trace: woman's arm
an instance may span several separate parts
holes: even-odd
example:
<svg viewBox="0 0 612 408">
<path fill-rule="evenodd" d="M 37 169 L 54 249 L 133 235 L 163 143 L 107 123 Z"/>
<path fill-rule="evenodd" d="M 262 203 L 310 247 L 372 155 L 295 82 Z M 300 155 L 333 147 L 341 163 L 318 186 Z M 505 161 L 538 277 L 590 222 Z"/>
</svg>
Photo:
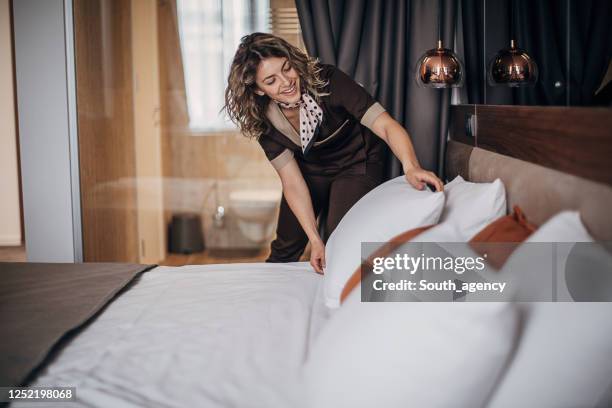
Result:
<svg viewBox="0 0 612 408">
<path fill-rule="evenodd" d="M 395 156 L 399 159 L 402 164 L 407 181 L 416 188 L 420 190 L 424 188 L 426 183 L 432 184 L 438 192 L 443 190 L 443 183 L 433 172 L 422 169 L 417 158 L 408 132 L 386 112 L 382 112 L 375 120 L 372 125 L 371 130 L 388 144 Z"/>
<path fill-rule="evenodd" d="M 323 268 L 325 268 L 325 247 L 323 242 L 319 235 L 315 216 L 308 187 L 294 158 L 277 171 L 279 175 L 282 183 L 283 193 L 288 204 L 308 237 L 311 244 L 311 252 L 310 263 L 317 273 L 323 273 Z"/>
</svg>

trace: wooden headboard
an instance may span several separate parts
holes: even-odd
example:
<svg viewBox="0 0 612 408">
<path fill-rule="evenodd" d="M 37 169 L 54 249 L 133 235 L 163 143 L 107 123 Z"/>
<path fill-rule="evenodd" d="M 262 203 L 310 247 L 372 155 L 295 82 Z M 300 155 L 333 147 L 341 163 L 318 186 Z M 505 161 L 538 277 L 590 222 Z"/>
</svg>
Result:
<svg viewBox="0 0 612 408">
<path fill-rule="evenodd" d="M 456 105 L 451 107 L 450 138 L 446 152 L 445 177 L 448 181 L 458 175 L 475 182 L 490 182 L 499 177 L 505 184 L 509 211 L 514 205 L 519 205 L 534 224 L 541 224 L 558 212 L 567 209 L 579 210 L 584 223 L 594 237 L 599 240 L 612 241 L 612 108 L 583 108 L 473 105 Z"/>
</svg>

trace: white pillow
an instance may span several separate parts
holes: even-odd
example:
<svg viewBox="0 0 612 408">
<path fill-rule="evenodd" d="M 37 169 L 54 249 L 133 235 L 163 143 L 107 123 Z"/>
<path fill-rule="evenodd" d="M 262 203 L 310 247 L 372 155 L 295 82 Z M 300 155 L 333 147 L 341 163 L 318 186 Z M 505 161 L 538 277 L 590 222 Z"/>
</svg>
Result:
<svg viewBox="0 0 612 408">
<path fill-rule="evenodd" d="M 468 241 L 490 223 L 506 214 L 506 195 L 504 186 L 501 180 L 497 179 L 491 183 L 475 183 L 465 181 L 461 176 L 457 176 L 454 180 L 445 185 L 444 191 L 446 198 L 446 202 L 443 213 L 440 218 L 440 223 L 449 222 L 454 223 L 461 232 L 465 240 Z"/>
<path fill-rule="evenodd" d="M 598 302 L 564 303 L 526 302 L 520 304 L 524 321 L 521 340 L 505 376 L 492 398 L 490 406 L 495 408 L 525 406 L 552 407 L 612 407 L 612 303 Z M 531 235 L 525 242 L 589 242 L 593 240 L 582 223 L 578 211 L 564 211 L 554 216 Z M 527 247 L 522 245 L 513 254 L 502 271 L 511 265 L 528 273 L 551 271 L 551 259 L 534 260 L 534 251 L 529 251 Z M 567 260 L 567 245 L 558 245 L 556 262 L 562 266 Z M 609 257 L 598 261 L 609 266 L 612 262 L 609 254 L 602 250 L 598 255 Z M 535 264 L 539 266 L 529 271 L 530 266 Z M 563 285 L 559 285 L 559 296 L 563 289 Z M 585 267 L 584 274 L 590 272 Z"/>
<path fill-rule="evenodd" d="M 302 374 L 305 392 L 309 399 L 307 407 L 368 407 L 377 406 L 389 408 L 410 406 L 421 407 L 481 407 L 491 392 L 511 350 L 517 326 L 517 318 L 513 303 L 477 303 L 360 303 L 360 287 L 357 287 L 342 306 L 332 315 L 311 349 Z"/>
<path fill-rule="evenodd" d="M 411 240 L 396 247 L 388 253 L 379 255 L 394 259 L 399 254 L 402 258 L 406 255 L 413 257 L 419 257 L 419 255 L 461 258 L 468 258 L 475 259 L 481 256 L 467 242 L 455 224 L 448 222 L 437 225 L 421 233 Z M 456 278 L 464 282 L 484 279 L 489 282 L 495 282 L 499 281 L 496 271 L 487 265 L 486 269 L 465 271 L 462 275 L 456 275 L 447 271 L 425 271 L 421 268 L 411 273 L 410 281 L 418 282 L 422 279 L 442 281 Z M 449 292 L 444 293 L 423 291 L 383 291 L 374 296 L 378 299 L 388 301 L 404 301 L 411 299 L 427 302 L 434 301 L 439 301 L 444 297 L 453 300 L 453 293 Z M 463 292 L 462 296 L 471 301 L 491 298 L 487 295 L 477 292 Z M 505 301 L 512 295 L 505 291 L 502 295 L 494 300 Z M 356 290 L 363 288 L 359 286 L 352 289 Z M 372 288 L 367 288 L 371 296 Z M 427 245 L 422 243 L 431 243 L 434 245 Z M 374 283 L 370 279 L 367 284 Z M 384 275 L 380 276 L 385 280 Z"/>
<path fill-rule="evenodd" d="M 563 211 L 554 216 L 542 225 L 520 245 L 513 252 L 499 272 L 497 277 L 508 282 L 508 287 L 513 288 L 517 300 L 523 301 L 540 300 L 554 300 L 551 284 L 552 280 L 551 273 L 555 271 L 562 271 L 575 242 L 592 242 L 593 240 L 582 223 L 578 211 Z M 566 286 L 562 284 L 563 276 L 558 276 L 558 281 L 556 286 L 557 300 L 572 300 Z M 553 247 L 548 243 L 561 243 Z"/>
<path fill-rule="evenodd" d="M 593 240 L 582 222 L 578 211 L 562 211 L 552 217 L 533 233 L 525 242 L 592 242 Z"/>
<path fill-rule="evenodd" d="M 395 236 L 410 229 L 422 226 L 437 224 L 444 205 L 444 195 L 441 191 L 435 193 L 426 189 L 418 190 L 411 186 L 403 175 L 383 183 L 369 192 L 350 208 L 331 235 L 326 244 L 326 267 L 324 271 L 324 292 L 325 304 L 332 308 L 338 307 L 341 293 L 347 281 L 361 263 L 361 242 L 386 242 Z"/>
<path fill-rule="evenodd" d="M 612 303 L 543 303 L 519 303 L 523 317 L 522 335 L 512 361 L 488 406 L 492 408 L 537 407 L 612 407 L 612 394 L 605 395 L 612 385 L 612 307 Z"/>
</svg>

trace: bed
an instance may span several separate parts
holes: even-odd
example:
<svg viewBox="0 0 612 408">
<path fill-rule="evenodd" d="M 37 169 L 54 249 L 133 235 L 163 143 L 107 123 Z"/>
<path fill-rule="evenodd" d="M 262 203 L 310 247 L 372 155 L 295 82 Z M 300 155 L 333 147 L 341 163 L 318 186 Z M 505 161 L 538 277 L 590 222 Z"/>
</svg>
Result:
<svg viewBox="0 0 612 408">
<path fill-rule="evenodd" d="M 66 331 L 66 339 L 56 345 L 62 350 L 54 353 L 28 386 L 72 386 L 77 388 L 78 401 L 73 406 L 117 407 L 122 406 L 263 406 L 295 406 L 290 375 L 297 372 L 305 356 L 311 323 L 311 309 L 320 275 L 313 273 L 308 262 L 286 264 L 235 264 L 148 268 L 139 273 L 124 273 L 124 265 L 107 265 L 108 269 L 121 272 L 129 278 L 115 281 L 113 291 L 125 290 L 114 299 L 105 296 L 97 306 L 101 311 L 90 318 L 84 313 L 77 337 Z M 47 266 L 22 264 L 3 267 L 20 272 L 28 270 L 30 275 L 48 273 Z M 87 275 L 89 266 L 85 266 L 79 272 Z"/>
<path fill-rule="evenodd" d="M 3 281 L 0 316 L 5 328 L 2 343 L 2 386 L 75 386 L 77 399 L 68 406 L 106 407 L 303 407 L 313 389 L 301 387 L 301 371 L 320 333 L 334 315 L 320 300 L 324 280 L 305 262 L 281 264 L 253 263 L 172 267 L 113 264 L 50 265 L 46 264 L 0 264 Z M 546 153 L 554 146 L 541 144 L 536 152 L 504 150 L 509 141 L 495 138 L 504 131 L 487 128 L 487 123 L 503 124 L 503 120 L 487 122 L 492 114 L 482 111 L 477 133 L 467 125 L 476 109 L 474 105 L 453 107 L 451 137 L 446 154 L 446 173 L 449 180 L 458 175 L 475 182 L 489 182 L 499 177 L 505 183 L 509 209 L 517 203 L 540 225 L 561 209 L 579 209 L 586 225 L 597 240 L 612 241 L 612 219 L 607 215 L 612 204 L 609 126 L 590 134 L 591 139 L 601 137 L 584 162 L 580 154 L 567 161 L 555 145 L 558 160 Z M 612 328 L 608 321 L 612 303 L 581 305 L 580 311 L 571 304 L 547 309 L 525 306 L 520 313 L 522 325 L 513 342 L 513 351 L 491 383 L 491 388 L 482 399 L 482 406 L 557 406 L 546 399 L 559 384 L 553 377 L 561 360 L 573 362 L 577 371 L 568 373 L 575 387 L 556 391 L 569 407 L 584 401 L 570 396 L 592 393 L 589 406 L 604 407 L 612 402 L 612 376 L 608 377 L 612 354 L 599 356 L 607 365 L 598 372 L 579 365 L 584 361 L 558 348 L 538 344 L 538 350 L 550 350 L 550 362 L 540 374 L 553 379 L 540 388 L 530 389 L 537 367 L 529 367 L 528 344 L 543 341 L 529 331 L 529 321 L 540 314 L 550 321 L 563 321 L 564 330 L 579 330 L 594 352 L 607 352 L 612 340 Z M 528 141 L 533 121 L 510 106 L 505 114 L 528 119 L 511 123 L 515 144 L 524 136 Z M 66 406 L 62 403 L 19 402 L 10 406 Z M 570 121 L 566 111 L 557 111 L 552 122 Z M 584 314 L 595 316 L 591 323 L 599 326 L 596 332 L 590 324 L 581 325 Z M 586 165 L 601 166 L 595 176 L 583 172 Z M 368 384 L 352 384 L 355 395 Z M 567 132 L 581 133 L 580 127 L 566 126 Z M 438 393 L 436 388 L 425 390 L 430 394 Z M 565 128 L 562 122 L 553 129 Z"/>
</svg>

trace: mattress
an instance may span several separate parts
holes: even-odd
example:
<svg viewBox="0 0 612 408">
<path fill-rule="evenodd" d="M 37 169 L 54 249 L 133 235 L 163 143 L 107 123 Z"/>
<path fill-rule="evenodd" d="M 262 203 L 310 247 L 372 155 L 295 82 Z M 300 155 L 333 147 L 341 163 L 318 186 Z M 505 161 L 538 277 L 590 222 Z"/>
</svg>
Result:
<svg viewBox="0 0 612 408">
<path fill-rule="evenodd" d="M 282 264 L 254 263 L 173 267 L 158 267 L 141 275 L 132 287 L 116 299 L 61 350 L 29 386 L 76 386 L 76 401 L 69 406 L 106 407 L 279 407 L 297 406 L 302 399 L 296 377 L 307 353 L 312 327 L 320 327 L 320 313 L 313 314 L 313 305 L 321 278 L 306 261 Z M 10 406 L 61 406 L 61 403 L 32 403 L 18 402 Z"/>
</svg>

